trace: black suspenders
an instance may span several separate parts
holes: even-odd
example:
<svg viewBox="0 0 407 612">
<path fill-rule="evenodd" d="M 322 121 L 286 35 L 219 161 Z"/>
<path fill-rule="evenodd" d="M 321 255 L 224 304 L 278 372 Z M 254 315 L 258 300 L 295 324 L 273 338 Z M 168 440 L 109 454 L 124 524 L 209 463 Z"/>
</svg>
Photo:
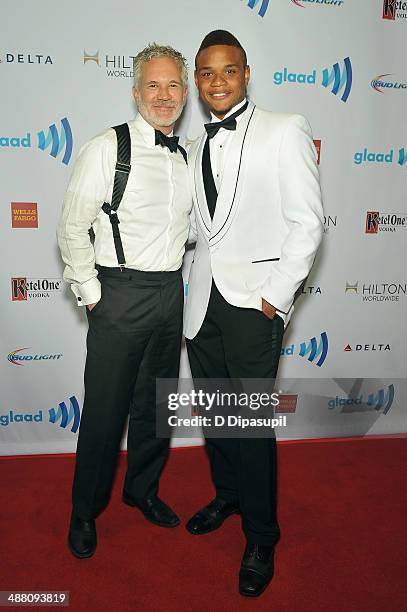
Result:
<svg viewBox="0 0 407 612">
<path fill-rule="evenodd" d="M 131 155 L 131 144 L 129 128 L 127 123 L 112 127 L 116 131 L 117 142 L 117 160 L 115 168 L 115 172 L 112 199 L 111 204 L 105 202 L 101 208 L 109 217 L 111 223 L 115 248 L 119 266 L 122 271 L 126 264 L 119 228 L 119 220 L 117 214 L 117 210 L 121 202 L 127 183 L 131 167 L 130 163 Z"/>
<path fill-rule="evenodd" d="M 119 266 L 122 271 L 125 268 L 126 264 L 119 228 L 119 220 L 117 215 L 117 211 L 123 198 L 131 168 L 130 162 L 131 158 L 131 141 L 128 123 L 126 123 L 113 127 L 116 133 L 117 141 L 117 160 L 115 168 L 115 172 L 112 199 L 111 204 L 105 202 L 101 208 L 109 217 L 111 223 L 115 248 Z M 187 163 L 187 157 L 186 152 L 179 144 L 178 147 L 184 158 Z"/>
</svg>

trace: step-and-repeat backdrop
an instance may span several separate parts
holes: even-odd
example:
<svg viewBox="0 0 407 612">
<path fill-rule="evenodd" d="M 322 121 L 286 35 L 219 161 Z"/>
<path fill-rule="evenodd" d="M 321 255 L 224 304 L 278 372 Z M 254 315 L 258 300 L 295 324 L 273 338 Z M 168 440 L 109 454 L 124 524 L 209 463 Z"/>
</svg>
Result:
<svg viewBox="0 0 407 612">
<path fill-rule="evenodd" d="M 319 159 L 325 210 L 325 234 L 316 263 L 297 300 L 295 313 L 285 335 L 280 368 L 281 379 L 320 380 L 318 392 L 307 389 L 300 393 L 286 381 L 281 382 L 283 396 L 279 409 L 291 422 L 284 435 L 295 438 L 319 436 L 406 433 L 406 376 L 407 240 L 406 182 L 407 170 L 407 74 L 404 56 L 407 31 L 407 2 L 392 0 L 165 0 L 60 2 L 17 0 L 3 12 L 0 27 L 1 114 L 0 119 L 0 242 L 1 254 L 0 437 L 1 454 L 69 452 L 75 449 L 83 398 L 83 372 L 85 356 L 86 316 L 61 278 L 63 269 L 54 235 L 68 179 L 81 144 L 107 127 L 132 118 L 136 112 L 131 98 L 132 57 L 150 41 L 170 44 L 183 52 L 190 64 L 190 96 L 178 132 L 185 138 L 195 138 L 202 129 L 203 116 L 193 81 L 193 58 L 205 33 L 221 27 L 234 33 L 246 48 L 252 71 L 249 95 L 261 108 L 305 114 L 312 126 Z M 200 439 L 198 430 L 190 439 L 175 437 L 173 444 L 191 444 Z M 180 376 L 189 377 L 187 358 L 183 351 Z M 191 254 L 185 259 L 185 279 Z"/>
</svg>

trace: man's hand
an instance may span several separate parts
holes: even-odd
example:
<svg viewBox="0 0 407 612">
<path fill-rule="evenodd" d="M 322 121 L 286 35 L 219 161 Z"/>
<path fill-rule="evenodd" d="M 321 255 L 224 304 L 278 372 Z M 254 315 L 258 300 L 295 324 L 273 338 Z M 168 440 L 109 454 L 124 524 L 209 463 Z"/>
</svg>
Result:
<svg viewBox="0 0 407 612">
<path fill-rule="evenodd" d="M 262 298 L 262 311 L 270 320 L 274 319 L 276 312 L 276 308 L 265 300 L 266 299 Z"/>
<path fill-rule="evenodd" d="M 87 305 L 87 307 L 89 310 L 90 311 L 96 306 L 97 302 L 96 303 L 90 304 Z"/>
</svg>

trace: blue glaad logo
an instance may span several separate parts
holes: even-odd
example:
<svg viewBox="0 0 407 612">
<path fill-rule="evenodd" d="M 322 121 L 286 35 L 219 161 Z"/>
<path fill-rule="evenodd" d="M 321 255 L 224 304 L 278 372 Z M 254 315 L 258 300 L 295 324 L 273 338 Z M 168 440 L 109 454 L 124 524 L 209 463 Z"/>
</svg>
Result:
<svg viewBox="0 0 407 612">
<path fill-rule="evenodd" d="M 55 158 L 64 150 L 64 154 L 62 160 L 61 160 L 63 164 L 68 165 L 72 154 L 73 142 L 71 127 L 67 118 L 66 117 L 61 120 L 61 129 L 59 133 L 55 124 L 50 125 L 48 131 L 47 135 L 45 135 L 44 131 L 38 132 L 38 146 L 43 152 L 50 147 L 50 155 Z"/>
<path fill-rule="evenodd" d="M 321 332 L 319 339 L 313 337 L 308 341 L 301 342 L 298 353 L 299 356 L 308 358 L 306 359 L 314 364 L 320 368 L 324 363 L 327 357 L 328 351 L 328 337 L 326 332 Z M 281 348 L 281 356 L 293 356 L 295 353 L 295 343 Z"/>
<path fill-rule="evenodd" d="M 393 404 L 395 396 L 394 384 L 389 384 L 387 388 L 382 388 L 374 393 L 370 393 L 366 400 L 362 394 L 355 397 L 341 397 L 337 396 L 328 400 L 328 409 L 333 410 L 339 408 L 341 413 L 367 412 L 372 411 L 382 411 L 385 416 L 390 410 Z"/>
<path fill-rule="evenodd" d="M 47 136 L 44 131 L 38 132 L 38 148 L 44 152 L 50 147 L 49 154 L 56 159 L 63 151 L 62 163 L 68 165 L 71 158 L 73 146 L 73 140 L 72 131 L 68 120 L 66 117 L 61 120 L 61 128 L 59 133 L 55 123 L 49 126 Z M 0 148 L 32 148 L 32 135 L 28 131 L 26 134 L 18 136 L 2 136 L 0 133 Z"/>
<path fill-rule="evenodd" d="M 247 5 L 250 9 L 254 9 L 258 7 L 258 14 L 260 17 L 264 17 L 266 13 L 270 3 L 270 0 L 244 0 L 247 1 Z"/>
<path fill-rule="evenodd" d="M 332 94 L 336 96 L 341 95 L 340 99 L 344 102 L 348 101 L 352 86 L 353 77 L 351 61 L 349 57 L 343 60 L 342 68 L 338 62 L 333 64 L 332 68 L 323 68 L 321 84 L 324 88 L 330 88 Z M 274 72 L 273 81 L 275 85 L 282 85 L 286 83 L 293 83 L 307 85 L 315 85 L 317 82 L 317 70 L 315 69 L 309 73 L 304 73 L 290 72 L 286 66 L 280 71 Z"/>
<path fill-rule="evenodd" d="M 64 401 L 59 404 L 57 410 L 53 408 L 49 409 L 49 421 L 54 424 L 59 423 L 60 428 L 67 428 L 72 421 L 71 432 L 76 433 L 79 427 L 81 415 L 78 402 L 75 396 L 71 396 L 69 399 L 69 409 Z"/>
<path fill-rule="evenodd" d="M 398 150 L 398 159 L 396 156 L 397 154 L 395 149 L 391 149 L 387 151 L 371 151 L 366 147 L 361 151 L 355 152 L 354 155 L 353 160 L 356 165 L 361 165 L 367 163 L 393 164 L 396 163 L 403 167 L 407 162 L 407 152 L 403 147 Z"/>
</svg>

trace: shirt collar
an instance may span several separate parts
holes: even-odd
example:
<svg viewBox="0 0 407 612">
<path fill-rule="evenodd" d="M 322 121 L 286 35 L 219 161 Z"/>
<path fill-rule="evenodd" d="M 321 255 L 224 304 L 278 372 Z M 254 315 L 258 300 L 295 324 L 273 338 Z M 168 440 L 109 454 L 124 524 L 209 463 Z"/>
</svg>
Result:
<svg viewBox="0 0 407 612">
<path fill-rule="evenodd" d="M 153 147 L 155 146 L 155 128 L 150 125 L 142 116 L 139 112 L 134 120 L 134 125 L 148 146 Z M 173 130 L 166 136 L 173 137 Z"/>
<path fill-rule="evenodd" d="M 246 102 L 246 96 L 242 101 L 233 107 L 225 116 L 222 120 L 215 116 L 215 115 L 211 113 L 211 123 L 215 123 L 227 118 L 242 107 Z M 243 113 L 237 117 L 235 121 L 239 122 L 243 114 Z"/>
</svg>

